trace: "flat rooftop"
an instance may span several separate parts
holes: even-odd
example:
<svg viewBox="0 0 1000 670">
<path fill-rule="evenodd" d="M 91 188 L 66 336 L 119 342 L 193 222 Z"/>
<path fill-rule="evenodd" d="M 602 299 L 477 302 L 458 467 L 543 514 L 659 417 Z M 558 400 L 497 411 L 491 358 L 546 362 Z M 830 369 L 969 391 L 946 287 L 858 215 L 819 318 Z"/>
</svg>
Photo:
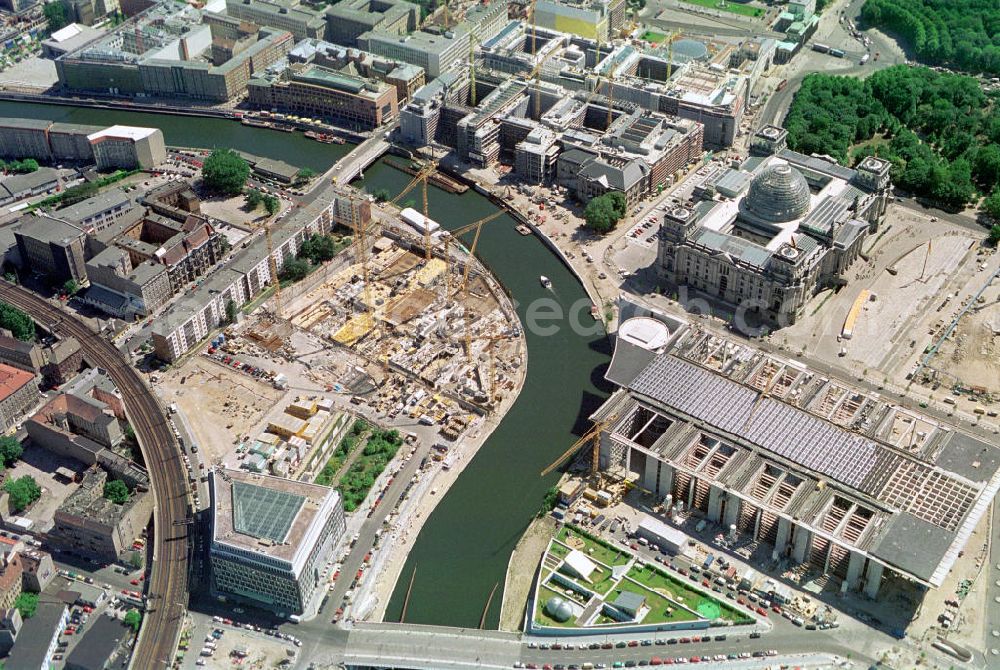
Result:
<svg viewBox="0 0 1000 670">
<path fill-rule="evenodd" d="M 259 552 L 271 557 L 291 563 L 313 524 L 321 521 L 318 513 L 327 497 L 340 495 L 331 488 L 283 478 L 229 469 L 218 469 L 212 472 L 214 492 L 214 541 L 235 548 Z"/>
</svg>

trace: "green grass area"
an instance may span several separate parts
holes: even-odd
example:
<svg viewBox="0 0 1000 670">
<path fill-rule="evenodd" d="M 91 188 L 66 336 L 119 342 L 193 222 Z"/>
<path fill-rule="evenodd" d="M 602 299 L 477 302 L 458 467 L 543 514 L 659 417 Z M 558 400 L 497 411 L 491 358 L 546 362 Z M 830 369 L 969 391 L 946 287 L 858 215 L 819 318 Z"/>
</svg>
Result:
<svg viewBox="0 0 1000 670">
<path fill-rule="evenodd" d="M 354 461 L 340 480 L 337 487 L 341 492 L 345 511 L 350 512 L 355 510 L 366 498 L 375 481 L 395 455 L 403 441 L 398 431 L 373 429 L 362 452 Z"/>
<path fill-rule="evenodd" d="M 758 17 L 764 15 L 764 9 L 755 6 L 722 0 L 681 0 L 684 2 L 712 9 L 715 9 L 749 17 Z"/>
<path fill-rule="evenodd" d="M 315 483 L 320 485 L 329 486 L 350 454 L 356 447 L 362 435 L 368 429 L 368 425 L 363 419 L 357 419 L 353 425 L 350 431 L 344 436 L 336 449 L 315 479 Z"/>
<path fill-rule="evenodd" d="M 567 525 L 560 530 L 555 538 L 561 542 L 565 542 L 568 537 L 576 537 L 583 541 L 585 546 L 582 551 L 595 560 L 609 566 L 624 565 L 628 564 L 631 559 L 630 553 L 616 548 L 612 545 L 596 538 L 573 526 Z"/>
<path fill-rule="evenodd" d="M 550 598 L 554 596 L 565 598 L 565 596 L 546 587 L 540 587 L 538 590 L 538 598 L 536 603 L 535 616 L 535 620 L 539 625 L 555 627 L 570 628 L 576 627 L 576 616 L 571 616 L 566 622 L 560 622 L 549 617 L 545 612 L 544 607 Z"/>
<path fill-rule="evenodd" d="M 653 591 L 627 579 L 623 579 L 618 585 L 605 599 L 607 603 L 612 604 L 623 591 L 635 592 L 645 598 L 645 605 L 650 608 L 641 623 L 661 623 L 696 620 L 697 616 L 678 605 L 667 598 Z"/>
<path fill-rule="evenodd" d="M 682 581 L 676 579 L 651 565 L 645 567 L 633 566 L 626 576 L 645 586 L 709 618 L 719 617 L 723 619 L 732 621 L 736 624 L 752 622 L 752 619 L 720 600 L 710 597 L 690 588 Z"/>
<path fill-rule="evenodd" d="M 570 549 L 564 545 L 554 542 L 550 544 L 548 552 L 550 554 L 563 560 L 569 553 Z"/>
<path fill-rule="evenodd" d="M 658 43 L 664 41 L 668 35 L 658 32 L 652 31 L 645 31 L 640 37 L 640 39 L 651 43 Z"/>
</svg>

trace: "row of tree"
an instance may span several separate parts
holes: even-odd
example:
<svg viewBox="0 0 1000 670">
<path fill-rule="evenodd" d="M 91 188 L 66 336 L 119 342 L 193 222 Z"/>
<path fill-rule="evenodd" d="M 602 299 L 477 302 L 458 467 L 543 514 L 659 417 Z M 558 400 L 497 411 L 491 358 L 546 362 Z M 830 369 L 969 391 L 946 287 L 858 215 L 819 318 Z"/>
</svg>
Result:
<svg viewBox="0 0 1000 670">
<path fill-rule="evenodd" d="M 279 276 L 280 280 L 287 283 L 293 283 L 301 280 L 310 274 L 314 268 L 327 261 L 331 260 L 342 249 L 343 237 L 340 245 L 334 236 L 315 233 L 305 240 L 294 257 L 286 254 Z"/>
<path fill-rule="evenodd" d="M 25 174 L 34 172 L 39 169 L 39 163 L 34 158 L 26 158 L 21 160 L 16 160 L 6 161 L 0 160 L 0 170 L 6 173 Z"/>
<path fill-rule="evenodd" d="M 1000 73 L 1000 3 L 994 0 L 892 0 L 867 0 L 861 12 L 862 20 L 870 25 L 888 30 L 902 37 L 922 62 L 953 66 L 971 72 Z"/>
<path fill-rule="evenodd" d="M 1000 115 L 995 100 L 987 96 L 974 78 L 951 73 L 941 73 L 922 67 L 897 66 L 876 72 L 863 81 L 853 77 L 813 74 L 808 76 L 796 94 L 785 121 L 791 149 L 805 153 L 829 154 L 842 163 L 856 163 L 870 154 L 892 161 L 892 179 L 900 188 L 922 195 L 944 207 L 956 209 L 977 201 L 980 195 L 991 195 L 1000 183 Z"/>
<path fill-rule="evenodd" d="M 256 210 L 259 206 L 263 205 L 268 215 L 275 215 L 280 209 L 280 202 L 279 198 L 273 195 L 264 193 L 258 189 L 253 188 L 246 190 L 245 197 L 246 208 L 251 212 Z"/>
</svg>

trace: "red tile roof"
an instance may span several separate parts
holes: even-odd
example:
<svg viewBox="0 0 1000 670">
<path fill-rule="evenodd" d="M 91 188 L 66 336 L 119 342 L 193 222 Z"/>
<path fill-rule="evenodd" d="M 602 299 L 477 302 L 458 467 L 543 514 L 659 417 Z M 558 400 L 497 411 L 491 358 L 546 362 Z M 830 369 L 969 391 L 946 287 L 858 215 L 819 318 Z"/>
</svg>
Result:
<svg viewBox="0 0 1000 670">
<path fill-rule="evenodd" d="M 34 382 L 34 374 L 21 370 L 5 364 L 0 364 L 0 402 L 5 400 L 26 385 Z"/>
</svg>

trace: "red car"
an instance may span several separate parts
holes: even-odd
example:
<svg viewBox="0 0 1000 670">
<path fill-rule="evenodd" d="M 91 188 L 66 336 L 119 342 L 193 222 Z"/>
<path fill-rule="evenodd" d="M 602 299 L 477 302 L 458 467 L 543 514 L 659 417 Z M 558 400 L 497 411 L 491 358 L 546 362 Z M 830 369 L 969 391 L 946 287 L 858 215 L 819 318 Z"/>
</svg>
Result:
<svg viewBox="0 0 1000 670">
<path fill-rule="evenodd" d="M 653 657 L 650 661 L 650 665 L 654 666 L 658 666 L 662 664 L 664 662 L 658 657 Z"/>
<path fill-rule="evenodd" d="M 133 579 L 129 582 L 134 586 L 138 586 L 140 583 L 138 579 Z"/>
<path fill-rule="evenodd" d="M 628 646 L 631 647 L 637 647 L 638 645 L 638 641 L 634 640 L 632 640 L 628 642 Z"/>
<path fill-rule="evenodd" d="M 756 610 L 757 613 L 765 617 L 769 616 L 768 615 L 767 610 L 762 607 L 757 607 Z"/>
</svg>

